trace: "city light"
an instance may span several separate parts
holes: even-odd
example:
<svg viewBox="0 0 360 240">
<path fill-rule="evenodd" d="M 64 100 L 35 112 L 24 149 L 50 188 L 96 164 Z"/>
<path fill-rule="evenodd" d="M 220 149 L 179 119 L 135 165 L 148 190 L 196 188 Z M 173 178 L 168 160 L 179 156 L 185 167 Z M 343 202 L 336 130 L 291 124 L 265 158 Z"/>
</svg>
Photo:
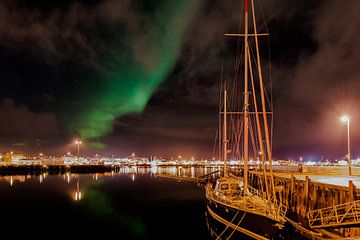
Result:
<svg viewBox="0 0 360 240">
<path fill-rule="evenodd" d="M 81 156 L 80 155 L 80 146 L 82 143 L 83 142 L 79 140 L 75 140 L 75 144 L 77 145 L 77 157 Z"/>
<path fill-rule="evenodd" d="M 343 115 L 341 118 L 341 121 L 344 122 L 349 122 L 350 120 L 348 116 L 347 115 Z"/>
</svg>

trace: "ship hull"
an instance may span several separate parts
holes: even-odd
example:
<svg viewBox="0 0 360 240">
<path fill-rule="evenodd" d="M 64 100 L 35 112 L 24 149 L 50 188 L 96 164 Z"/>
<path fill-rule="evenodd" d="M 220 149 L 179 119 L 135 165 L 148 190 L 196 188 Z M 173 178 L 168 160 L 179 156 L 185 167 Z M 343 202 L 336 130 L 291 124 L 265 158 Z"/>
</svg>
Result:
<svg viewBox="0 0 360 240">
<path fill-rule="evenodd" d="M 271 219 L 264 216 L 241 210 L 232 207 L 221 203 L 207 196 L 207 210 L 206 212 L 208 227 L 211 237 L 215 239 L 277 239 L 277 237 L 281 231 L 277 222 Z"/>
</svg>

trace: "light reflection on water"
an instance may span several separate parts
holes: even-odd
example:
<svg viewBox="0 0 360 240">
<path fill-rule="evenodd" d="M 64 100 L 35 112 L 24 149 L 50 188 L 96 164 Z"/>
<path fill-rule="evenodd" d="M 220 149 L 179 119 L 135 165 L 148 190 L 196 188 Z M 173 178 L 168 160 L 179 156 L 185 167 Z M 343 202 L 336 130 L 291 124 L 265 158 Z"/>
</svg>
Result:
<svg viewBox="0 0 360 240">
<path fill-rule="evenodd" d="M 158 174 L 168 174 L 173 176 L 177 176 L 198 177 L 217 171 L 219 169 L 216 167 L 184 167 L 180 166 L 164 167 L 129 167 L 126 166 L 115 169 L 108 172 L 103 173 L 85 174 L 82 175 L 91 175 L 92 179 L 96 180 L 100 177 L 113 177 L 116 175 L 122 174 L 131 175 L 132 181 L 135 181 L 136 175 L 142 175 L 146 174 L 154 177 Z M 37 178 L 39 179 L 39 183 L 43 183 L 49 175 L 47 172 L 37 175 L 18 175 L 4 176 L 0 176 L 0 181 L 4 181 L 8 182 L 11 186 L 16 183 L 20 183 L 30 179 Z M 73 178 L 77 178 L 80 174 L 69 173 L 71 172 L 67 172 L 61 175 L 69 185 Z"/>
<path fill-rule="evenodd" d="M 204 175 L 216 170 L 211 168 L 181 167 L 153 167 L 149 168 L 129 167 L 121 167 L 105 173 L 83 174 L 66 173 L 61 175 L 53 175 L 46 173 L 40 175 L 4 176 L 0 177 L 0 209 L 1 213 L 0 223 L 6 231 L 15 232 L 18 228 L 25 229 L 18 233 L 28 237 L 27 232 L 37 228 L 40 221 L 42 231 L 59 232 L 59 236 L 68 236 L 91 237 L 98 236 L 102 238 L 106 237 L 121 236 L 120 239 L 194 239 L 208 239 L 204 214 L 205 210 L 205 202 L 203 189 L 190 182 L 181 182 L 159 178 L 156 174 L 170 174 L 180 176 L 190 176 L 195 177 Z M 18 219 L 30 219 L 25 222 Z"/>
</svg>

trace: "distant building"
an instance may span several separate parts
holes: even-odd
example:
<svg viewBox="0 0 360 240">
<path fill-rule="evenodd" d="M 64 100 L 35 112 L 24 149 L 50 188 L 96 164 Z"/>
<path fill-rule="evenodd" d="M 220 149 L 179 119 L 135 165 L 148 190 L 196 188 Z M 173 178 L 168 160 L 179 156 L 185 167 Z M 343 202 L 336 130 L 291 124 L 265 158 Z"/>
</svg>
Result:
<svg viewBox="0 0 360 240">
<path fill-rule="evenodd" d="M 16 153 L 12 153 L 11 156 L 12 161 L 11 162 L 17 161 L 22 159 L 26 158 L 24 154 Z"/>
<path fill-rule="evenodd" d="M 13 163 L 13 162 L 24 158 L 24 155 L 22 154 L 10 152 L 6 152 L 2 153 L 2 162 L 7 163 Z"/>
<path fill-rule="evenodd" d="M 43 165 L 42 160 L 34 159 L 28 159 L 24 158 L 22 159 L 17 159 L 12 161 L 13 164 L 16 165 Z"/>
<path fill-rule="evenodd" d="M 2 162 L 7 163 L 11 163 L 12 161 L 12 153 L 10 152 L 6 152 L 2 153 Z"/>
<path fill-rule="evenodd" d="M 64 164 L 64 159 L 62 158 L 43 158 L 41 159 L 44 165 L 60 165 Z"/>
</svg>

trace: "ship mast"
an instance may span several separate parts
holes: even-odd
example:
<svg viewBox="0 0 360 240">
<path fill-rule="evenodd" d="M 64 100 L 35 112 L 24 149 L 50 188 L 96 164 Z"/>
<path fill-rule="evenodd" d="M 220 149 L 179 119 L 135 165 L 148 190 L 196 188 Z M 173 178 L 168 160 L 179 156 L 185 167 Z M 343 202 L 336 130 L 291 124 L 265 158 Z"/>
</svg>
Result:
<svg viewBox="0 0 360 240">
<path fill-rule="evenodd" d="M 262 106 L 262 112 L 265 131 L 266 148 L 267 152 L 267 156 L 269 161 L 270 179 L 271 184 L 270 186 L 273 196 L 275 193 L 274 182 L 272 168 L 272 157 L 271 144 L 270 140 L 268 123 L 267 116 L 267 112 L 265 102 L 264 86 L 263 82 L 262 71 L 260 60 L 259 49 L 258 36 L 256 22 L 254 7 L 254 2 L 255 1 L 251 0 L 252 8 L 253 23 L 255 39 L 256 53 L 257 62 L 258 74 L 260 85 L 260 90 Z M 264 170 L 265 175 L 264 175 L 266 183 L 267 185 L 266 166 L 265 164 L 265 172 Z M 262 148 L 262 142 L 261 144 L 260 142 L 261 146 Z M 244 0 L 247 1 L 249 0 Z"/>
<path fill-rule="evenodd" d="M 227 92 L 225 88 L 224 93 L 224 108 L 223 113 L 224 111 L 223 118 L 223 152 L 224 170 L 224 177 L 228 177 L 227 164 L 227 141 L 228 143 L 227 136 Z"/>
<path fill-rule="evenodd" d="M 254 7 L 254 0 L 250 0 L 251 4 L 252 18 L 254 30 L 253 34 L 249 33 L 249 0 L 244 0 L 244 18 L 245 25 L 244 34 L 224 34 L 224 36 L 234 37 L 244 37 L 244 82 L 243 117 L 243 129 L 244 133 L 243 140 L 244 179 L 244 193 L 246 194 L 248 187 L 248 179 L 249 145 L 250 121 L 250 115 L 255 113 L 257 129 L 261 158 L 263 166 L 263 172 L 265 180 L 266 190 L 266 194 L 269 199 L 271 197 L 270 190 L 274 197 L 274 185 L 272 169 L 272 161 L 271 142 L 268 123 L 267 114 L 272 114 L 272 111 L 267 111 L 266 104 L 265 90 L 263 82 L 262 72 L 260 58 L 258 36 L 268 36 L 268 33 L 258 33 L 257 31 Z M 249 37 L 255 37 L 256 57 L 256 66 L 260 85 L 261 107 L 262 112 L 258 111 L 254 85 L 252 65 L 250 58 Z M 250 112 L 249 105 L 249 73 L 251 78 L 251 79 L 255 112 L 254 113 Z M 262 116 L 262 121 L 264 124 L 265 145 L 263 142 L 262 130 L 260 126 L 260 113 Z M 269 159 L 270 177 L 270 187 L 268 184 L 268 179 L 266 165 L 266 159 Z M 224 115 L 224 123 L 226 121 Z M 224 139 L 226 139 L 226 135 L 224 135 Z M 224 158 L 226 158 L 225 153 L 224 154 Z"/>
<path fill-rule="evenodd" d="M 244 13 L 245 20 L 245 24 L 244 45 L 244 99 L 244 185 L 243 183 L 244 189 L 244 194 L 248 193 L 247 192 L 248 186 L 248 167 L 249 151 L 248 146 L 249 142 L 249 102 L 248 81 L 248 57 L 249 59 L 248 52 L 248 0 L 244 0 L 244 5 L 245 15 Z"/>
</svg>

